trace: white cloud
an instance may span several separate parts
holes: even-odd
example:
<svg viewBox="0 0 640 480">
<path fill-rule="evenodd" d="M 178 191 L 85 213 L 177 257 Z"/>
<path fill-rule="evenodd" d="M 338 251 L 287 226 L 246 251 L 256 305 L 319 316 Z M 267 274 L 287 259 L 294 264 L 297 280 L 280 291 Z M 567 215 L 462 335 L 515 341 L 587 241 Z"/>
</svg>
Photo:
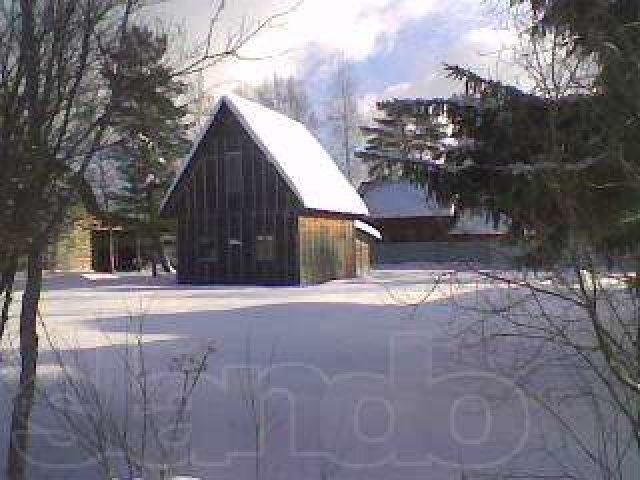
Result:
<svg viewBox="0 0 640 480">
<path fill-rule="evenodd" d="M 404 82 L 392 85 L 386 88 L 383 94 L 383 98 L 390 98 L 397 97 L 406 96 L 408 92 L 410 92 L 413 86 L 411 82 Z"/>
<path fill-rule="evenodd" d="M 339 51 L 352 61 L 361 61 L 382 50 L 390 49 L 400 31 L 410 22 L 415 21 L 443 7 L 447 2 L 436 0 L 305 0 L 298 8 L 274 27 L 263 32 L 245 48 L 244 54 L 254 57 L 275 57 L 260 61 L 236 62 L 226 68 L 213 71 L 209 83 L 216 84 L 237 80 L 255 84 L 274 72 L 285 74 L 294 73 L 310 52 L 330 55 Z M 221 28 L 232 29 L 246 18 L 255 23 L 271 14 L 288 9 L 297 0 L 236 0 L 228 4 Z M 160 7 L 165 16 L 174 18 L 184 18 L 192 39 L 203 38 L 207 28 L 207 19 L 211 10 L 211 0 L 183 0 L 168 2 Z"/>
<path fill-rule="evenodd" d="M 469 31 L 448 47 L 437 53 L 418 75 L 415 79 L 390 86 L 378 94 L 378 98 L 411 97 L 447 97 L 455 93 L 460 93 L 463 86 L 460 82 L 447 77 L 443 67 L 444 63 L 462 66 L 468 68 L 482 76 L 499 80 L 503 82 L 516 85 L 521 83 L 523 72 L 511 60 L 513 53 L 513 49 L 517 41 L 517 34 L 514 30 L 497 29 L 486 27 L 480 27 Z"/>
<path fill-rule="evenodd" d="M 356 61 L 363 60 L 382 48 L 389 48 L 398 32 L 409 22 L 414 21 L 433 11 L 437 0 L 363 0 L 359 1 L 331 0 L 313 0 L 301 9 L 299 18 L 293 18 L 291 23 L 293 31 L 297 30 L 298 39 L 302 44 L 309 41 L 328 51 L 341 51 L 350 59 Z"/>
<path fill-rule="evenodd" d="M 317 48 L 331 52 L 340 51 L 351 60 L 358 61 L 365 59 L 394 40 L 395 35 L 409 22 L 416 20 L 435 10 L 438 0 L 305 0 L 296 10 L 287 17 L 285 24 L 262 35 L 249 50 L 260 51 L 264 54 L 275 51 Z M 271 4 L 271 11 L 282 10 L 288 3 L 281 0 L 275 4 Z M 264 15 L 270 10 L 265 8 Z M 292 0 L 288 0 L 289 6 Z"/>
<path fill-rule="evenodd" d="M 512 64 L 513 49 L 517 41 L 517 33 L 511 30 L 487 28 L 485 27 L 472 30 L 465 35 L 447 51 L 443 53 L 443 62 L 462 66 L 470 69 L 482 76 L 502 81 L 506 83 L 517 83 L 519 69 Z M 433 91 L 435 96 L 448 94 L 460 91 L 460 82 L 445 78 L 444 74 L 441 70 L 433 75 L 422 87 Z"/>
<path fill-rule="evenodd" d="M 460 90 L 460 83 L 447 79 L 442 68 L 444 62 L 469 67 L 480 74 L 512 82 L 517 79 L 516 69 L 509 65 L 503 49 L 512 45 L 516 39 L 513 31 L 486 27 L 493 23 L 476 0 L 305 0 L 298 9 L 253 40 L 244 52 L 247 56 L 270 57 L 260 61 L 232 62 L 219 66 L 208 73 L 207 83 L 213 91 L 231 88 L 240 82 L 257 84 L 275 72 L 281 75 L 301 73 L 322 77 L 332 66 L 330 59 L 333 53 L 340 52 L 353 61 L 358 62 L 392 49 L 399 33 L 410 24 L 432 15 L 436 18 L 448 18 L 446 29 L 470 29 L 459 36 L 456 41 L 426 52 L 414 52 L 424 58 L 424 66 L 410 78 L 375 92 L 365 92 L 360 102 L 365 110 L 371 111 L 376 101 L 382 98 L 447 96 Z M 255 22 L 275 12 L 284 11 L 298 0 L 227 0 L 227 9 L 220 26 L 222 30 L 236 28 L 243 18 Z M 203 38 L 206 31 L 212 0 L 170 0 L 161 7 L 165 15 L 175 20 L 183 18 L 192 40 Z M 425 27 L 425 35 L 438 35 L 438 27 L 431 32 Z M 318 63 L 309 66 L 310 58 Z"/>
</svg>

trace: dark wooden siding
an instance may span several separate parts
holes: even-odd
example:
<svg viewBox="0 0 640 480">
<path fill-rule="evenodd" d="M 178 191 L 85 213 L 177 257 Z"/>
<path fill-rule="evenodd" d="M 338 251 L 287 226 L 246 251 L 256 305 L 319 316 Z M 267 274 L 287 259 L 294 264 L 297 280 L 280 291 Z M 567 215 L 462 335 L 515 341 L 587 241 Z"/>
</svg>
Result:
<svg viewBox="0 0 640 480">
<path fill-rule="evenodd" d="M 300 278 L 302 284 L 314 284 L 336 279 L 353 278 L 356 274 L 355 244 L 353 220 L 305 216 L 299 218 L 300 252 Z"/>
<path fill-rule="evenodd" d="M 410 218 L 392 218 L 371 220 L 370 222 L 380 229 L 383 235 L 383 243 L 409 243 L 432 242 L 450 242 L 448 243 L 488 240 L 497 240 L 504 236 L 503 234 L 451 234 L 450 231 L 455 227 L 455 217 L 412 217 Z"/>
<path fill-rule="evenodd" d="M 442 241 L 448 238 L 450 229 L 454 226 L 455 220 L 453 217 L 414 217 L 410 218 L 397 218 L 377 219 L 371 222 L 381 230 L 385 243 L 421 242 L 428 241 Z"/>
<path fill-rule="evenodd" d="M 213 128 L 201 143 L 180 188 L 181 193 L 178 203 L 178 259 L 179 281 L 186 283 L 209 283 L 232 284 L 253 283 L 271 285 L 299 283 L 297 232 L 297 216 L 300 209 L 299 201 L 277 171 L 225 106 L 219 113 Z"/>
</svg>

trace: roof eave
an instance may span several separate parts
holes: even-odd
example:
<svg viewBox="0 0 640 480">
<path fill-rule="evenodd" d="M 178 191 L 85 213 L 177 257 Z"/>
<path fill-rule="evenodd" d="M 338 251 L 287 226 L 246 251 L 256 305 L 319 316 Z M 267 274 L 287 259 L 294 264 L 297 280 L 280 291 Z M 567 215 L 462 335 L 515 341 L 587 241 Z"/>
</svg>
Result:
<svg viewBox="0 0 640 480">
<path fill-rule="evenodd" d="M 215 119 L 224 103 L 225 97 L 221 97 L 217 102 L 208 120 L 194 140 L 191 151 L 185 156 L 178 172 L 172 184 L 169 188 L 160 206 L 159 212 L 161 217 L 165 218 L 172 215 L 170 212 L 171 209 L 169 205 L 171 200 L 189 167 L 199 147 L 207 133 L 212 126 Z"/>
<path fill-rule="evenodd" d="M 370 218 L 368 212 L 339 212 L 335 211 L 318 209 L 314 208 L 304 207 L 300 214 L 303 215 L 324 217 L 345 219 L 352 220 L 362 220 Z"/>
</svg>

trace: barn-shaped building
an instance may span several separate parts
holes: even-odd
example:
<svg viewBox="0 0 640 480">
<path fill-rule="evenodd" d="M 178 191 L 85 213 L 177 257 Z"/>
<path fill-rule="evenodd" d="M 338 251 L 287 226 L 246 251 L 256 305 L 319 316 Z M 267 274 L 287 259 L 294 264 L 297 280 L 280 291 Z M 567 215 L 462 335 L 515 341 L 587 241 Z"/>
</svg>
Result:
<svg viewBox="0 0 640 480">
<path fill-rule="evenodd" d="M 505 257 L 505 251 L 502 245 L 508 230 L 508 223 L 506 219 L 497 226 L 484 215 L 463 211 L 456 211 L 454 205 L 440 205 L 424 186 L 418 185 L 406 179 L 373 180 L 360 186 L 360 192 L 369 211 L 371 223 L 382 231 L 385 240 L 376 247 L 376 262 L 382 264 L 416 262 L 469 262 L 483 264 L 493 264 Z"/>
<path fill-rule="evenodd" d="M 177 244 L 178 281 L 182 283 L 290 285 L 319 283 L 333 279 L 351 278 L 367 271 L 370 264 L 370 243 L 380 234 L 362 221 L 368 216 L 367 207 L 355 190 L 311 133 L 302 124 L 236 95 L 225 95 L 217 104 L 208 122 L 185 161 L 161 207 L 161 216 L 177 218 L 178 227 Z"/>
<path fill-rule="evenodd" d="M 360 193 L 369 211 L 372 223 L 383 232 L 385 243 L 425 242 L 446 240 L 456 221 L 455 212 L 453 205 L 443 206 L 438 204 L 435 199 L 431 198 L 425 188 L 405 179 L 390 180 L 376 180 L 361 184 Z"/>
</svg>

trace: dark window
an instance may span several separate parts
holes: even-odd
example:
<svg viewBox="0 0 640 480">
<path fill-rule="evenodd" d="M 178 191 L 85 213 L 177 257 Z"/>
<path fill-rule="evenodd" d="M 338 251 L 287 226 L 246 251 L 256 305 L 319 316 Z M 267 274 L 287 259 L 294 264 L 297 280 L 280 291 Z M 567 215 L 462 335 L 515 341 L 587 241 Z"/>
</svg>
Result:
<svg viewBox="0 0 640 480">
<path fill-rule="evenodd" d="M 218 254 L 217 243 L 215 235 L 204 235 L 199 238 L 198 249 L 198 261 L 201 263 L 216 263 L 218 260 Z"/>
<path fill-rule="evenodd" d="M 256 260 L 260 262 L 270 262 L 275 261 L 276 257 L 275 252 L 275 240 L 273 235 L 258 235 L 256 238 Z"/>
</svg>

